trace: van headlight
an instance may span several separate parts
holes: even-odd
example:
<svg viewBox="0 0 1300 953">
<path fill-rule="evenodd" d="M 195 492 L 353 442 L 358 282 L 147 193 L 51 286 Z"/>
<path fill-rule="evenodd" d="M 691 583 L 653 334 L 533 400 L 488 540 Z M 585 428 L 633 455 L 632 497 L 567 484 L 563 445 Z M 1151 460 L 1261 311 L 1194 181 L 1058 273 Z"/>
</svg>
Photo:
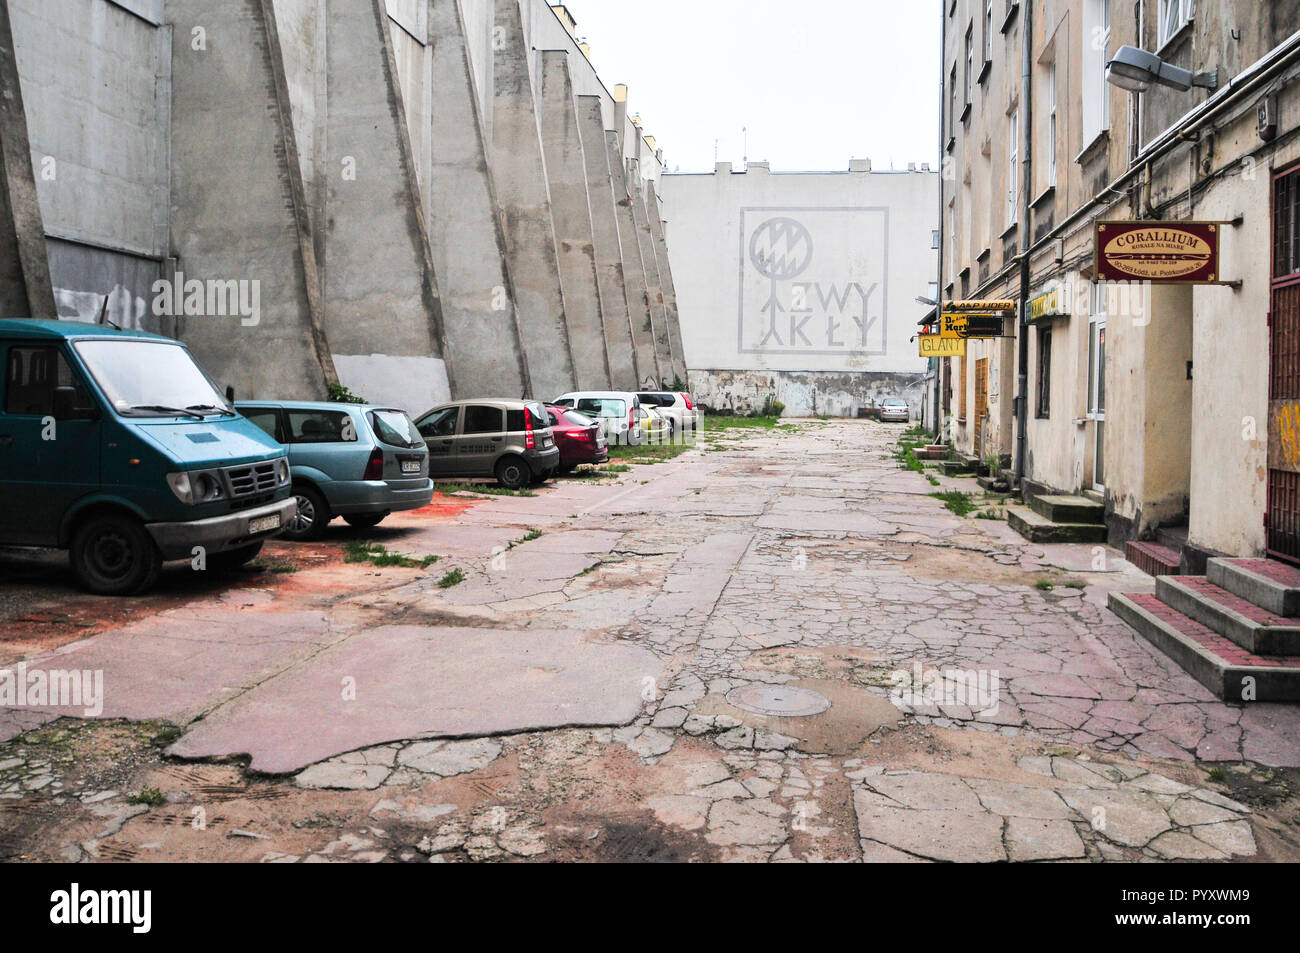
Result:
<svg viewBox="0 0 1300 953">
<path fill-rule="evenodd" d="M 288 485 L 291 481 L 291 470 L 287 458 L 282 458 L 278 461 L 276 471 L 278 483 L 281 487 Z"/>
<path fill-rule="evenodd" d="M 189 505 L 197 505 L 225 498 L 225 488 L 220 474 L 216 471 L 185 471 L 174 473 L 169 473 L 166 478 L 169 486 L 180 501 Z"/>
</svg>

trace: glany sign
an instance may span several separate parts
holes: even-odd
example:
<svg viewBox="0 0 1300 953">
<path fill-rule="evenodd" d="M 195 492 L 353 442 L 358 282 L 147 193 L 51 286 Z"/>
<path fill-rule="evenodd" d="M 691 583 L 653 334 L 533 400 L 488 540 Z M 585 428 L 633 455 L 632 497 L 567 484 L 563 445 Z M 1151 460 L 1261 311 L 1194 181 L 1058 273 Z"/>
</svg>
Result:
<svg viewBox="0 0 1300 953">
<path fill-rule="evenodd" d="M 918 336 L 919 344 L 919 357 L 927 358 L 966 357 L 966 340 L 957 338 L 946 338 L 936 334 L 923 334 Z"/>
<path fill-rule="evenodd" d="M 1171 284 L 1220 284 L 1219 262 L 1221 222 L 1103 221 L 1095 225 L 1095 266 L 1097 281 L 1136 281 Z"/>
</svg>

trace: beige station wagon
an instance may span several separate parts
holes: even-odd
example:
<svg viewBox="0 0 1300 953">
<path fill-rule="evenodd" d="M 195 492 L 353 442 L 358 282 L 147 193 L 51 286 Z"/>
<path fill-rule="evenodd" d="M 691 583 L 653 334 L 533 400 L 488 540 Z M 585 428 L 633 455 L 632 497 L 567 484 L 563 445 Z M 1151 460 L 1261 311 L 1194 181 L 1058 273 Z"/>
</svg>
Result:
<svg viewBox="0 0 1300 953">
<path fill-rule="evenodd" d="M 560 452 L 554 441 L 546 409 L 540 402 L 518 399 L 485 398 L 444 403 L 426 412 L 416 420 L 416 425 L 429 451 L 429 474 L 432 479 L 494 477 L 505 488 L 517 489 L 531 482 L 540 483 L 551 477 L 560 466 Z"/>
</svg>

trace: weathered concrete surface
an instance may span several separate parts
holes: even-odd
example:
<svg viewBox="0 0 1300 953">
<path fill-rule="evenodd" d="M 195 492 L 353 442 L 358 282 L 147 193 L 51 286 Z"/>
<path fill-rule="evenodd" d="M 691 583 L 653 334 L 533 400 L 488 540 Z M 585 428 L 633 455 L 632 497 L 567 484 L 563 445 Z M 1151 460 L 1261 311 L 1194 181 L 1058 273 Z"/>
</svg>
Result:
<svg viewBox="0 0 1300 953">
<path fill-rule="evenodd" d="M 220 386 L 233 385 L 239 398 L 325 398 L 328 384 L 338 382 L 325 332 L 319 275 L 293 127 L 281 48 L 271 0 L 216 6 L 198 0 L 169 0 L 166 13 L 173 24 L 172 149 L 172 229 L 179 268 L 191 279 L 258 282 L 261 312 L 257 324 L 246 324 L 240 314 L 187 316 L 177 319 L 178 332 Z M 202 50 L 192 49 L 192 29 L 202 26 L 210 44 Z"/>
<path fill-rule="evenodd" d="M 646 277 L 647 297 L 651 314 L 651 328 L 660 379 L 656 383 L 656 387 L 662 387 L 671 382 L 672 359 L 663 291 L 650 223 L 650 213 L 646 203 L 646 194 L 637 162 L 629 161 L 628 179 L 632 187 L 631 202 L 638 243 Z"/>
<path fill-rule="evenodd" d="M 47 667 L 105 666 L 109 703 L 134 718 L 170 709 L 183 735 L 176 752 L 251 754 L 306 766 L 292 778 L 249 778 L 237 763 L 163 759 L 154 726 L 65 720 L 0 746 L 0 827 L 0 854 L 44 859 L 429 860 L 1026 861 L 1291 860 L 1300 853 L 1290 832 L 1299 806 L 1300 712 L 1286 704 L 1223 705 L 1105 609 L 1107 591 L 1150 589 L 1151 583 L 1111 550 L 1099 566 L 1090 547 L 1029 545 L 999 520 L 961 518 L 943 508 L 923 475 L 899 469 L 890 454 L 901 426 L 802 420 L 770 430 L 706 431 L 694 451 L 608 479 L 561 480 L 528 497 L 454 498 L 450 515 L 398 514 L 364 536 L 397 552 L 444 557 L 427 571 L 342 563 L 341 543 L 359 534 L 339 526 L 308 555 L 335 554 L 333 562 L 173 614 L 104 633 L 38 660 Z M 909 697 L 917 669 L 997 674 L 996 691 L 985 699 Z M 564 704 L 630 717 L 617 724 L 508 732 L 519 714 L 577 718 Z M 787 686 L 822 695 L 830 707 L 805 716 L 763 712 L 752 700 Z M 151 787 L 168 801 L 136 817 L 126 795 Z M 6 633 L 17 611 L 0 603 L 0 664 L 14 663 Z M 187 828 L 195 803 L 209 804 L 209 837 L 196 839 Z M 422 721 L 474 737 L 423 737 Z M 940 489 L 972 491 L 974 481 L 939 477 Z M 297 551 L 275 543 L 272 558 Z"/>
<path fill-rule="evenodd" d="M 574 388 L 576 380 L 563 278 L 561 274 L 533 88 L 528 63 L 531 54 L 523 29 L 518 0 L 495 0 L 494 13 L 493 112 L 491 130 L 492 147 L 490 165 L 505 237 L 507 258 L 517 297 L 518 318 L 533 391 L 531 396 L 547 400 Z"/>
<path fill-rule="evenodd" d="M 194 758 L 246 752 L 252 755 L 251 769 L 275 774 L 299 769 L 341 751 L 417 736 L 465 737 L 569 726 L 621 725 L 632 721 L 640 711 L 643 679 L 658 680 L 663 666 L 651 653 L 635 646 L 590 644 L 580 632 L 531 630 L 527 632 L 389 625 L 363 632 L 211 713 L 170 750 L 177 756 Z M 348 697 L 349 678 L 356 687 L 355 698 Z"/>
<path fill-rule="evenodd" d="M 541 53 L 540 84 L 540 129 L 568 321 L 568 330 L 578 388 L 584 390 L 608 390 L 611 385 L 611 371 L 606 342 L 601 297 L 599 293 L 592 219 L 586 176 L 586 163 L 579 131 L 567 50 L 551 50 Z"/>
<path fill-rule="evenodd" d="M 579 96 L 577 110 L 578 126 L 584 157 L 601 307 L 612 385 L 616 389 L 630 390 L 639 386 L 633 341 L 613 185 L 606 142 L 602 102 L 600 96 Z"/>
<path fill-rule="evenodd" d="M 688 365 L 684 354 L 675 286 L 672 276 L 665 227 L 662 217 L 662 211 L 654 181 L 650 180 L 645 183 L 647 212 L 663 294 L 665 316 L 671 354 L 671 372 L 674 377 L 686 382 Z"/>
<path fill-rule="evenodd" d="M 614 193 L 626 296 L 633 339 L 635 361 L 639 384 L 658 387 L 662 376 L 654 341 L 654 328 L 647 282 L 647 267 L 642 257 L 634 209 L 635 200 L 629 186 L 620 137 L 616 131 L 606 131 L 607 154 Z"/>
<path fill-rule="evenodd" d="M 41 211 L 36 189 L 23 100 L 7 3 L 0 3 L 0 164 L 0 314 L 15 317 L 55 318 L 56 314 L 49 270 Z"/>
<path fill-rule="evenodd" d="M 490 395 L 520 396 L 532 392 L 519 326 L 515 292 L 506 257 L 505 239 L 497 213 L 481 118 L 469 58 L 463 19 L 457 0 L 432 0 L 429 7 L 432 88 L 437 91 L 430 103 L 431 141 L 426 222 L 441 294 L 446 357 L 453 396 L 458 399 Z"/>
<path fill-rule="evenodd" d="M 325 325 L 340 382 L 369 401 L 402 408 L 416 414 L 451 397 L 442 349 L 442 312 L 409 134 L 396 71 L 389 22 L 383 0 L 328 3 L 325 33 L 328 81 L 325 166 L 327 231 L 323 258 Z"/>
</svg>

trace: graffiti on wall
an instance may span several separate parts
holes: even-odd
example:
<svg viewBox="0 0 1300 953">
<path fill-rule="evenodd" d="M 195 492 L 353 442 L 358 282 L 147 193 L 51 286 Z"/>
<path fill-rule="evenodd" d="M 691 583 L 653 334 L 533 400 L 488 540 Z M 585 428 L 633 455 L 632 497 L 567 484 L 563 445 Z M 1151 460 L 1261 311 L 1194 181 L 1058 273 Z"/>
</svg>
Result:
<svg viewBox="0 0 1300 953">
<path fill-rule="evenodd" d="M 738 340 L 741 354 L 878 356 L 887 354 L 888 209 L 871 207 L 840 207 L 836 208 L 746 208 L 741 210 L 740 285 Z"/>
</svg>

